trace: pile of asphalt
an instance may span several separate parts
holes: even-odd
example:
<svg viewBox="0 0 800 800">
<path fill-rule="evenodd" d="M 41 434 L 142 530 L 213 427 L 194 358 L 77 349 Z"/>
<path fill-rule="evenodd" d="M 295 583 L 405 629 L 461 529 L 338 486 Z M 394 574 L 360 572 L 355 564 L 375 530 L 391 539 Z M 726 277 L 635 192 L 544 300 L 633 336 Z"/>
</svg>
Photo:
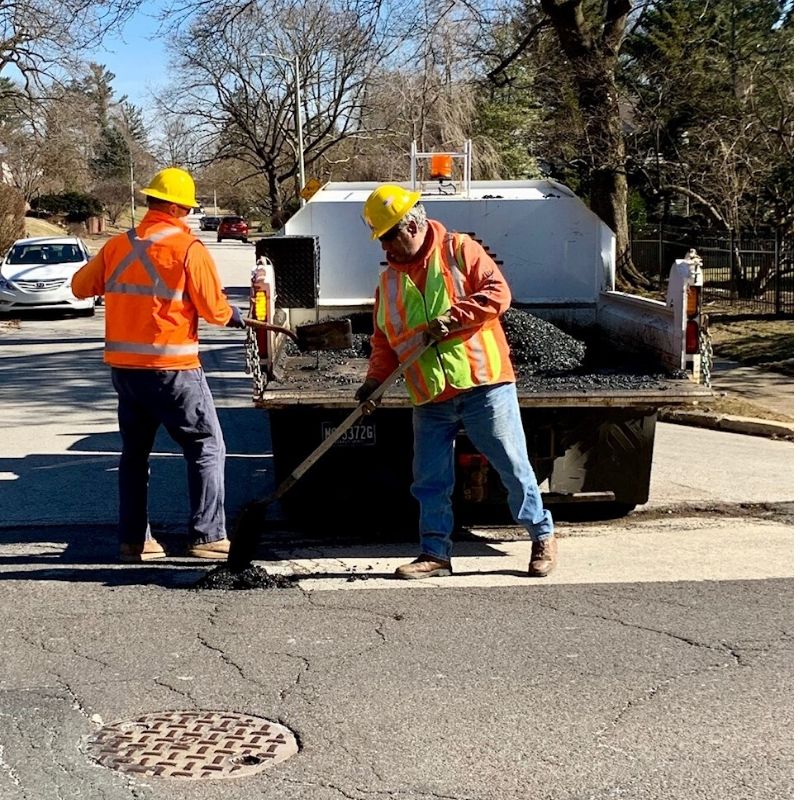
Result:
<svg viewBox="0 0 800 800">
<path fill-rule="evenodd" d="M 194 584 L 192 588 L 200 590 L 237 590 L 260 589 L 278 589 L 289 588 L 295 585 L 295 578 L 284 575 L 269 574 L 264 568 L 252 564 L 243 570 L 236 571 L 231 569 L 226 563 L 215 567 Z"/>
<path fill-rule="evenodd" d="M 528 311 L 511 308 L 502 316 L 501 323 L 509 343 L 511 359 L 517 378 L 518 388 L 527 392 L 561 392 L 568 391 L 586 393 L 611 390 L 629 391 L 667 388 L 666 379 L 682 377 L 682 373 L 665 373 L 656 364 L 630 354 L 617 352 L 592 332 L 583 334 L 587 342 Z M 368 359 L 371 349 L 372 314 L 367 311 L 350 316 L 353 329 L 353 346 L 347 350 L 301 353 L 293 343 L 288 341 L 283 356 L 307 356 L 305 365 L 290 374 L 288 382 L 321 386 L 359 384 L 363 379 L 365 368 L 353 373 L 344 369 L 352 359 Z"/>
<path fill-rule="evenodd" d="M 566 333 L 554 325 L 528 312 L 511 308 L 502 316 L 501 323 L 509 344 L 512 363 L 518 368 L 524 367 L 528 374 L 555 375 L 574 372 L 583 366 L 587 348 L 584 342 Z"/>
</svg>

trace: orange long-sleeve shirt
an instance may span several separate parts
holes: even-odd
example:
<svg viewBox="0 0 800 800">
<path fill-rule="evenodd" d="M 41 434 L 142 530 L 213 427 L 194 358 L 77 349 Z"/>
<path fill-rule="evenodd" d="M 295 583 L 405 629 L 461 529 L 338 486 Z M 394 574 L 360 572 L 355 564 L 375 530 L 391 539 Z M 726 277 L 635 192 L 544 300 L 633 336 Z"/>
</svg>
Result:
<svg viewBox="0 0 800 800">
<path fill-rule="evenodd" d="M 476 332 L 484 325 L 498 319 L 510 306 L 511 294 L 507 282 L 493 260 L 479 243 L 466 236 L 463 248 L 465 267 L 466 296 L 452 305 L 450 312 L 453 320 L 460 330 L 450 336 L 464 338 Z M 397 263 L 389 259 L 388 268 L 405 272 L 424 295 L 428 261 L 435 248 L 440 247 L 447 232 L 442 224 L 434 220 L 428 220 L 428 230 L 423 245 L 414 259 L 406 263 Z M 374 333 L 371 339 L 372 352 L 369 361 L 367 377 L 383 382 L 399 364 L 397 354 L 390 345 L 386 336 L 377 325 L 378 291 L 373 312 L 373 323 Z M 501 370 L 499 383 L 516 381 L 505 337 L 501 335 Z M 451 398 L 462 390 L 448 386 L 433 402 L 441 402 Z"/>
<path fill-rule="evenodd" d="M 125 339 L 133 321 L 128 317 L 131 313 L 144 314 L 146 318 L 137 319 L 140 331 L 150 330 L 154 340 L 176 342 L 170 331 L 186 330 L 184 342 L 197 342 L 198 315 L 211 324 L 225 325 L 232 319 L 233 311 L 223 290 L 215 264 L 205 247 L 195 238 L 186 224 L 181 220 L 151 208 L 137 227 L 137 235 L 144 239 L 153 226 L 166 224 L 181 230 L 181 234 L 165 239 L 160 248 L 163 269 L 182 271 L 185 281 L 185 291 L 189 299 L 177 305 L 154 298 L 136 297 L 114 301 L 120 306 L 112 308 L 109 300 L 106 309 L 106 340 Z M 79 298 L 104 295 L 107 281 L 117 266 L 108 256 L 116 242 L 116 236 L 93 258 L 72 277 L 72 292 Z M 166 364 L 164 356 L 137 357 L 134 364 L 130 357 L 106 351 L 104 360 L 113 366 L 151 368 L 191 369 L 201 365 L 196 354 L 178 358 L 172 357 Z M 147 283 L 151 280 L 139 269 L 138 276 Z M 168 253 L 181 253 L 180 261 Z"/>
</svg>

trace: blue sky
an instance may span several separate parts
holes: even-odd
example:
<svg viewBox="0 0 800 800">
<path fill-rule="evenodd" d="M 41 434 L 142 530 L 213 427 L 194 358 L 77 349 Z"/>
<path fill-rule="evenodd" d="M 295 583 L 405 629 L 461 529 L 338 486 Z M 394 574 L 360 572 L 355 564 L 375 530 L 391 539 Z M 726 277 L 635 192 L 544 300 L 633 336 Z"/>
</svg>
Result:
<svg viewBox="0 0 800 800">
<path fill-rule="evenodd" d="M 159 4 L 150 2 L 145 4 L 115 37 L 106 39 L 103 47 L 83 54 L 83 58 L 104 64 L 116 77 L 112 85 L 116 96 L 128 95 L 129 100 L 139 106 L 148 108 L 150 94 L 165 83 L 168 55 L 164 40 L 150 40 L 157 27 L 157 22 L 152 16 Z"/>
</svg>

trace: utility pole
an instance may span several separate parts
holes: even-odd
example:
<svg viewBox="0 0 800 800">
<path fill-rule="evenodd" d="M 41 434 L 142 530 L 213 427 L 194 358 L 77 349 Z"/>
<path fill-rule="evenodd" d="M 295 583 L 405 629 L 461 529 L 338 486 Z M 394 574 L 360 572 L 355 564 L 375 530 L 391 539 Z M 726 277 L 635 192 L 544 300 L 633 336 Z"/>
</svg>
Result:
<svg viewBox="0 0 800 800">
<path fill-rule="evenodd" d="M 296 102 L 296 125 L 299 156 L 299 186 L 298 191 L 302 191 L 305 186 L 304 149 L 302 117 L 301 112 L 301 98 L 300 79 L 299 56 L 295 54 L 294 61 Z M 301 195 L 300 199 L 301 205 L 305 205 L 305 200 Z"/>
<path fill-rule="evenodd" d="M 302 96 L 300 78 L 300 66 L 299 55 L 295 54 L 292 58 L 276 53 L 268 52 L 254 54 L 259 58 L 275 58 L 292 64 L 294 71 L 295 95 L 295 120 L 298 154 L 298 196 L 301 206 L 305 205 L 306 201 L 300 194 L 305 185 L 304 145 L 303 134 L 302 105 Z"/>
<path fill-rule="evenodd" d="M 130 206 L 131 226 L 132 230 L 136 226 L 135 219 L 135 197 L 134 174 L 134 168 L 132 154 L 130 146 L 129 147 L 130 184 Z"/>
</svg>

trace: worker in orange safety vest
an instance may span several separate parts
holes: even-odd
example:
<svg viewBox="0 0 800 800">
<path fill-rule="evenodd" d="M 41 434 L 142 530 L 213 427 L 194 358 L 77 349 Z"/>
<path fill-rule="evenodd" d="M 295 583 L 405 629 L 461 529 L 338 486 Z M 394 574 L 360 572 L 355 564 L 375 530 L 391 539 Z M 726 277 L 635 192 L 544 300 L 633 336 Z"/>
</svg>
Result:
<svg viewBox="0 0 800 800">
<path fill-rule="evenodd" d="M 227 302 L 214 262 L 202 242 L 193 235 L 183 219 L 197 203 L 192 175 L 174 166 L 157 173 L 142 192 L 147 198 L 148 210 L 138 227 L 114 237 L 72 278 L 72 292 L 78 297 L 105 296 L 105 361 L 111 368 L 112 382 L 118 395 L 118 417 L 123 446 L 119 468 L 119 517 L 120 559 L 127 563 L 165 558 L 164 548 L 152 537 L 148 514 L 149 459 L 157 429 L 162 425 L 182 449 L 187 465 L 189 496 L 189 554 L 204 559 L 226 559 L 229 551 L 224 510 L 225 446 L 215 407 L 199 358 L 198 317 L 216 325 L 245 328 L 239 309 Z"/>
<path fill-rule="evenodd" d="M 414 451 L 412 493 L 420 505 L 419 529 L 421 552 L 416 560 L 397 569 L 395 575 L 406 580 L 450 575 L 453 531 L 454 442 L 461 428 L 494 468 L 508 491 L 508 502 L 512 515 L 528 532 L 533 544 L 527 574 L 544 578 L 556 564 L 556 544 L 551 513 L 544 509 L 536 477 L 529 461 L 509 349 L 499 318 L 511 304 L 510 289 L 495 263 L 480 244 L 464 234 L 448 232 L 440 222 L 428 219 L 420 194 L 390 183 L 375 188 L 364 204 L 363 217 L 387 256 L 388 266 L 380 275 L 374 306 L 372 348 L 366 379 L 355 395 L 366 413 L 371 412 L 369 397 L 394 369 L 427 343 L 433 342 L 403 373 L 413 408 Z"/>
</svg>

